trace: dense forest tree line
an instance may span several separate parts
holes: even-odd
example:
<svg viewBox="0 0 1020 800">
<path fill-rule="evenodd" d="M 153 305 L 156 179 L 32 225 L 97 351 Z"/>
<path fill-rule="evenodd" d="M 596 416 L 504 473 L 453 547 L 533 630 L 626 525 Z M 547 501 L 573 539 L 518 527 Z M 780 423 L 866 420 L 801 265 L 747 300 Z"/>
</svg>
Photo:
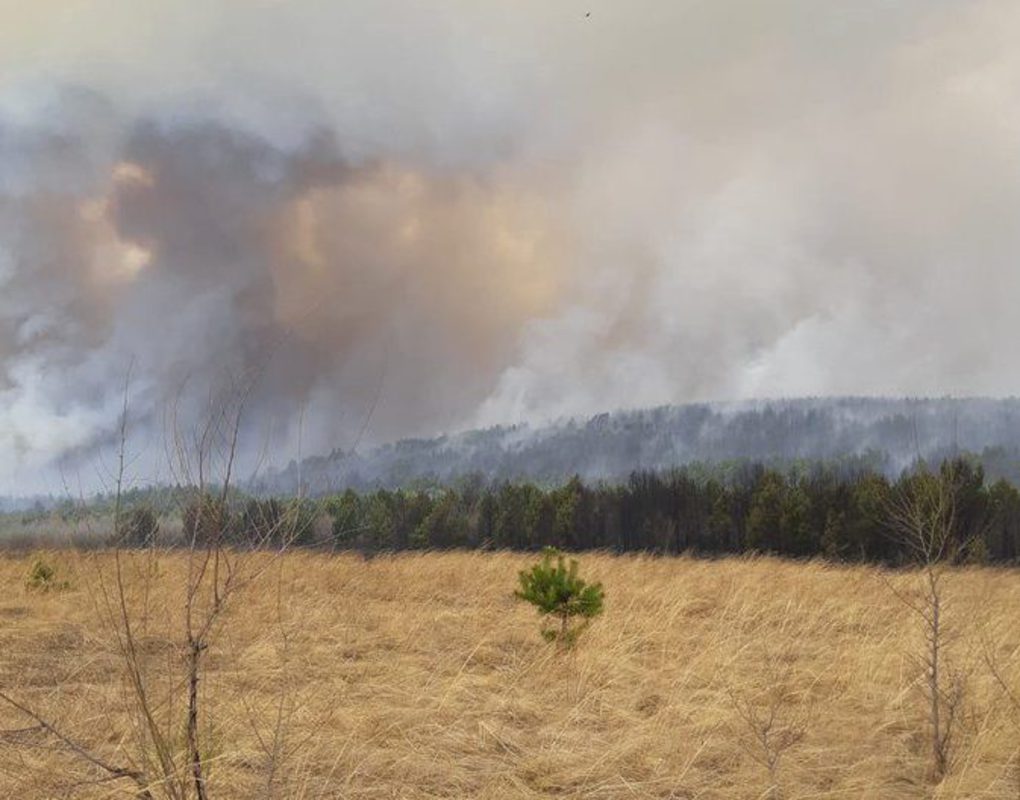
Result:
<svg viewBox="0 0 1020 800">
<path fill-rule="evenodd" d="M 660 472 L 636 472 L 621 485 L 587 485 L 577 477 L 549 490 L 527 482 L 507 482 L 489 487 L 477 478 L 443 490 L 379 490 L 368 493 L 346 492 L 328 498 L 325 504 L 335 545 L 372 550 L 419 548 L 482 547 L 536 550 L 548 545 L 569 550 L 602 549 L 672 554 L 690 551 L 703 554 L 766 552 L 795 557 L 825 556 L 832 559 L 898 563 L 907 555 L 889 528 L 889 509 L 895 498 L 911 491 L 910 483 L 933 477 L 914 471 L 892 481 L 876 471 L 862 470 L 852 473 L 820 465 L 783 472 L 757 463 L 733 467 L 726 473 L 684 468 Z M 1004 480 L 986 483 L 982 467 L 969 458 L 946 460 L 934 477 L 951 482 L 954 494 L 953 551 L 972 561 L 1015 562 L 1020 545 L 1020 491 Z"/>
<path fill-rule="evenodd" d="M 424 484 L 411 488 L 359 491 L 352 489 L 316 497 L 258 497 L 234 489 L 224 498 L 214 493 L 199 494 L 186 487 L 129 490 L 121 496 L 118 541 L 139 547 L 172 530 L 178 541 L 201 543 L 215 536 L 237 546 L 313 546 L 374 552 L 413 549 L 476 548 L 535 550 L 549 545 L 566 550 L 603 549 L 620 552 L 725 554 L 762 551 L 792 557 L 822 556 L 837 560 L 900 563 L 907 553 L 890 528 L 890 510 L 919 480 L 940 479 L 952 485 L 954 554 L 976 562 L 1016 563 L 1020 554 L 1020 490 L 1004 479 L 988 480 L 979 459 L 960 455 L 934 466 L 919 464 L 892 480 L 881 472 L 853 462 L 798 462 L 783 468 L 759 462 L 733 462 L 723 465 L 698 464 L 662 471 L 635 471 L 624 482 L 587 482 L 576 476 L 556 486 L 526 481 L 490 482 L 477 473 L 448 485 Z M 51 513 L 87 528 L 96 517 L 109 520 L 116 501 L 109 495 L 84 506 L 67 500 L 54 510 L 24 513 L 25 522 Z"/>
</svg>

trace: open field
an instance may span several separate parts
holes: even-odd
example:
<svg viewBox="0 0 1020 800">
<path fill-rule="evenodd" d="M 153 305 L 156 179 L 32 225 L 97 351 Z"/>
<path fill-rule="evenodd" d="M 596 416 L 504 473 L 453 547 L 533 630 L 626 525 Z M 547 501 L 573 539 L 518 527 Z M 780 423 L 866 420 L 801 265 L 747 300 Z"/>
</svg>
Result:
<svg viewBox="0 0 1020 800">
<path fill-rule="evenodd" d="M 582 572 L 606 585 L 606 610 L 569 653 L 543 642 L 534 610 L 512 599 L 517 570 L 533 560 L 521 555 L 450 553 L 375 558 L 292 553 L 270 564 L 257 583 L 233 600 L 212 639 L 202 691 L 211 798 L 283 797 L 288 798 L 754 798 L 780 795 L 787 798 L 1015 798 L 1020 796 L 1020 721 L 988 663 L 1020 694 L 1020 574 L 1002 569 L 952 570 L 945 590 L 945 619 L 955 632 L 947 656 L 966 675 L 966 699 L 952 772 L 939 785 L 930 784 L 926 710 L 916 654 L 923 651 L 918 619 L 892 588 L 909 596 L 919 576 L 760 558 L 712 561 L 583 555 Z M 56 552 L 43 555 L 71 585 L 42 593 L 25 587 L 32 558 L 0 558 L 0 690 L 35 710 L 93 753 L 122 764 L 135 752 L 136 717 L 113 630 L 105 621 L 103 589 L 111 587 L 112 555 Z M 178 684 L 183 554 L 135 555 L 126 556 L 127 596 L 138 611 L 136 633 L 158 718 L 178 719 L 183 690 Z M 0 770 L 0 798 L 132 797 L 138 792 L 128 781 L 93 781 L 103 775 L 8 705 L 1 712 Z M 772 781 L 755 724 L 775 717 L 766 739 L 782 750 Z"/>
</svg>

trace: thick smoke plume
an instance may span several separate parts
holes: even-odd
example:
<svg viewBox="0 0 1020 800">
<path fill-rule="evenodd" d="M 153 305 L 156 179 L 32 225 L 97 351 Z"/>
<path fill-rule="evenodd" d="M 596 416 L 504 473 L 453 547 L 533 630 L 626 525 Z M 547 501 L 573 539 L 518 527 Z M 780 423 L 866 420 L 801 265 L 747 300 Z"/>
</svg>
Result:
<svg viewBox="0 0 1020 800">
<path fill-rule="evenodd" d="M 164 410 L 230 374 L 261 374 L 249 413 L 273 462 L 339 446 L 466 427 L 679 401 L 805 394 L 1012 394 L 1020 388 L 1009 345 L 1019 336 L 1020 178 L 1020 6 L 994 0 L 886 3 L 602 1 L 587 3 L 231 2 L 21 4 L 0 0 L 5 25 L 0 34 L 0 453 L 0 492 L 53 488 L 59 466 L 78 471 L 114 437 L 126 370 L 135 427 L 149 437 L 138 467 L 155 477 Z"/>
</svg>

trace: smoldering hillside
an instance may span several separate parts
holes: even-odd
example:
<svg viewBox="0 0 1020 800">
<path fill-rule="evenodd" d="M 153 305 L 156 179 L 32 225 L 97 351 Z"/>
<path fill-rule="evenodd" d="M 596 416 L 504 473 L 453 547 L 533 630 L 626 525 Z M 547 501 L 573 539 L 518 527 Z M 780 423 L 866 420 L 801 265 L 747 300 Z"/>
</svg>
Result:
<svg viewBox="0 0 1020 800">
<path fill-rule="evenodd" d="M 729 462 L 758 462 L 790 467 L 799 461 L 826 462 L 850 472 L 866 468 L 894 477 L 921 458 L 935 463 L 964 452 L 979 457 L 990 478 L 1020 479 L 1020 399 L 965 399 L 806 398 L 776 401 L 688 405 L 600 414 L 586 419 L 571 419 L 544 426 L 502 426 L 429 439 L 408 439 L 379 447 L 308 458 L 258 477 L 252 487 L 270 491 L 320 493 L 345 489 L 393 488 L 456 483 L 465 479 L 492 482 L 527 480 L 560 485 L 575 474 L 588 481 L 624 482 L 631 472 L 698 464 L 719 466 Z"/>
</svg>

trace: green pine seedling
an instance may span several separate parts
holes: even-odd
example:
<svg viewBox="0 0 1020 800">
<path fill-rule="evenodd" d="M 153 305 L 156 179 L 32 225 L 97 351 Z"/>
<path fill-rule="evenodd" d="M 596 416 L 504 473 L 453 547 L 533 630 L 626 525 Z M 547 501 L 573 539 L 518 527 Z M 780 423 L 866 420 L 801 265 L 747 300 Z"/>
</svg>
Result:
<svg viewBox="0 0 1020 800">
<path fill-rule="evenodd" d="M 593 618 L 603 612 L 604 592 L 601 584 L 588 584 L 578 576 L 578 562 L 572 559 L 568 565 L 563 555 L 554 548 L 544 548 L 541 562 L 519 573 L 520 588 L 515 593 L 515 597 L 535 605 L 541 615 L 554 617 L 559 620 L 559 628 L 542 629 L 542 635 L 548 641 L 554 641 L 563 646 L 571 646 Z M 571 626 L 571 620 L 576 617 L 582 617 L 581 624 Z"/>
<path fill-rule="evenodd" d="M 57 570 L 42 559 L 37 559 L 33 564 L 26 578 L 26 588 L 36 591 L 62 591 L 70 588 L 69 582 L 65 580 L 57 580 Z"/>
</svg>

